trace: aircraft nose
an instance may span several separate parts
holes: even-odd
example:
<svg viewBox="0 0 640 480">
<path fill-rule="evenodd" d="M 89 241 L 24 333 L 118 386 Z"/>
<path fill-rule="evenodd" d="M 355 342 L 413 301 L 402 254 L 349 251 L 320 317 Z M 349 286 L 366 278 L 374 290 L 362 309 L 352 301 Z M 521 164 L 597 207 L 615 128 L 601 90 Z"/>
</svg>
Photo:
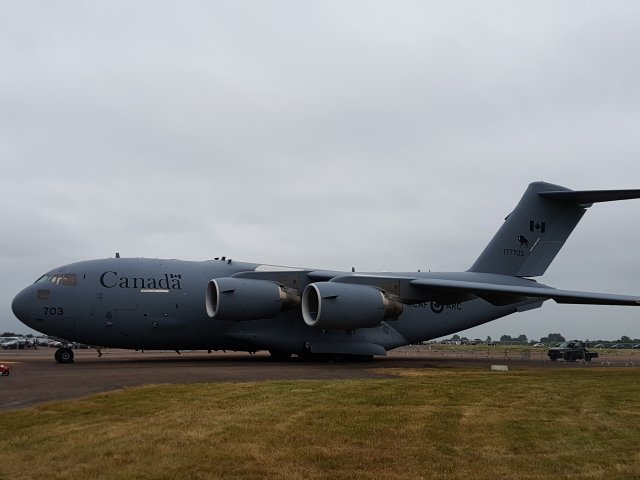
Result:
<svg viewBox="0 0 640 480">
<path fill-rule="evenodd" d="M 12 310 L 15 316 L 21 321 L 26 324 L 27 324 L 30 319 L 31 314 L 31 310 L 33 299 L 33 292 L 30 288 L 26 288 L 16 295 L 12 302 Z"/>
</svg>

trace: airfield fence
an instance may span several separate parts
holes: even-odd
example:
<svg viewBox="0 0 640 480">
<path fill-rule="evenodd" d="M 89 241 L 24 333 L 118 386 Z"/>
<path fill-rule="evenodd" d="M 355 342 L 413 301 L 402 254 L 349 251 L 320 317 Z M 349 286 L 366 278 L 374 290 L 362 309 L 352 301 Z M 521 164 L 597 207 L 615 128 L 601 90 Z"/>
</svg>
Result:
<svg viewBox="0 0 640 480">
<path fill-rule="evenodd" d="M 582 365 L 597 364 L 601 366 L 613 366 L 640 367 L 640 350 L 624 349 L 599 349 L 591 348 L 590 351 L 597 352 L 600 356 L 590 362 L 580 360 L 573 362 L 566 362 L 562 360 L 552 362 L 547 355 L 548 348 L 542 348 L 517 345 L 498 345 L 494 346 L 484 345 L 459 345 L 437 344 L 422 344 L 420 345 L 411 345 L 400 347 L 388 352 L 389 356 L 405 357 L 416 356 L 433 359 L 444 358 L 467 359 L 471 360 L 488 359 L 504 361 L 532 361 L 555 363 L 563 365 Z"/>
</svg>

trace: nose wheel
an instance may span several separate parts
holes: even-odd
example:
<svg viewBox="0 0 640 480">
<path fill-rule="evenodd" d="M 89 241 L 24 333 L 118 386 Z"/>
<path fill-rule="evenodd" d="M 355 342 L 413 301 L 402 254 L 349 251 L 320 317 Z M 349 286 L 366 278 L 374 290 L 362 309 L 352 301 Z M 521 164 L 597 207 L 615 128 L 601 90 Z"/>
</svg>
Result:
<svg viewBox="0 0 640 480">
<path fill-rule="evenodd" d="M 55 360 L 59 363 L 73 363 L 74 355 L 73 351 L 69 348 L 60 348 L 56 350 L 55 355 Z"/>
</svg>

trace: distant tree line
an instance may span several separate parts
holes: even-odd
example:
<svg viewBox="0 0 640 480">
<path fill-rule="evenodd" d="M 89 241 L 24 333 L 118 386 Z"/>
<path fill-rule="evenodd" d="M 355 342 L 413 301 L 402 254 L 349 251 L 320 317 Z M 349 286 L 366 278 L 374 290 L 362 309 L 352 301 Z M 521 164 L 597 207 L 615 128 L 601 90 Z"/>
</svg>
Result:
<svg viewBox="0 0 640 480">
<path fill-rule="evenodd" d="M 538 340 L 529 340 L 527 336 L 524 334 L 514 337 L 510 335 L 502 335 L 499 339 L 499 343 L 504 344 L 523 344 L 543 343 L 547 345 L 568 341 L 561 333 L 550 333 Z M 492 340 L 491 336 L 487 336 L 485 340 L 475 339 L 469 339 L 466 337 L 454 334 L 449 341 L 467 344 L 477 344 L 479 343 L 494 344 L 498 342 Z M 586 342 L 591 344 L 604 343 L 629 343 L 633 344 L 640 343 L 640 339 L 633 339 L 627 336 L 623 336 L 619 339 L 609 340 L 600 339 L 598 340 L 593 340 L 585 339 Z"/>
</svg>

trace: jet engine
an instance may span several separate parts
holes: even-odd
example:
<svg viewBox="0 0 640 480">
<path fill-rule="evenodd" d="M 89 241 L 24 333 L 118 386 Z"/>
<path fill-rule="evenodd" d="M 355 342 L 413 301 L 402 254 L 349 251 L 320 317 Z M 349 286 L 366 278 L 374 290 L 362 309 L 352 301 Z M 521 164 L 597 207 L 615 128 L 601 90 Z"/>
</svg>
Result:
<svg viewBox="0 0 640 480">
<path fill-rule="evenodd" d="M 298 307 L 300 303 L 300 296 L 296 293 L 286 290 L 278 284 L 270 281 L 227 277 L 209 280 L 206 296 L 206 309 L 209 317 L 218 320 L 231 320 L 236 321 L 261 319 L 272 317 L 283 311 Z"/>
<path fill-rule="evenodd" d="M 402 304 L 389 298 L 379 289 L 371 286 L 331 282 L 316 282 L 308 285 L 303 292 L 302 301 L 302 312 L 305 323 L 310 326 L 325 330 L 334 329 L 342 329 L 349 330 L 360 328 L 374 327 L 386 319 L 397 318 L 402 312 L 403 308 Z"/>
</svg>

